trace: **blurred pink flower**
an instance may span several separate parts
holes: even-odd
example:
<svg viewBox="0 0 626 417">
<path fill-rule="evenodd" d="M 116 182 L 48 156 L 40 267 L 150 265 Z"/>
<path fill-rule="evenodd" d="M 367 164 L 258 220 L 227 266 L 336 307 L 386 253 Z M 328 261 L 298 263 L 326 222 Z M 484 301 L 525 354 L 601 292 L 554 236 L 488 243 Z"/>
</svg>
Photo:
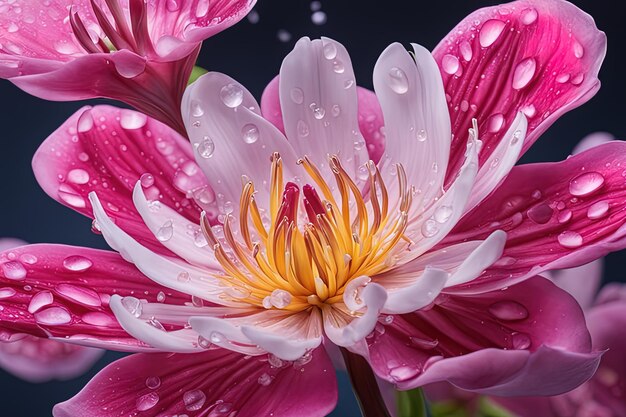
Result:
<svg viewBox="0 0 626 417">
<path fill-rule="evenodd" d="M 571 296 L 537 274 L 549 268 L 578 265 L 625 246 L 622 161 L 626 162 L 626 144 L 608 143 L 560 163 L 513 166 L 522 152 L 559 114 L 591 97 L 599 85 L 596 76 L 605 51 L 605 38 L 588 15 L 563 0 L 517 2 L 482 10 L 460 24 L 472 26 L 479 36 L 456 39 L 463 30 L 455 29 L 434 55 L 415 44 L 413 57 L 398 43 L 386 48 L 373 71 L 376 94 L 364 92 L 360 96 L 381 101 L 359 106 L 364 123 L 359 121 L 354 73 L 346 50 L 336 41 L 301 39 L 283 63 L 277 88 L 281 110 L 263 107 L 263 114 L 279 115 L 285 135 L 259 114 L 259 105 L 244 87 L 221 73 L 208 73 L 187 89 L 182 109 L 191 145 L 168 127 L 139 113 L 102 106 L 80 110 L 44 142 L 33 161 L 36 176 L 47 194 L 84 214 L 96 213 L 94 226 L 118 253 L 54 245 L 25 246 L 12 259 L 1 253 L 3 284 L 15 289 L 17 295 L 3 300 L 0 324 L 7 329 L 61 337 L 70 342 L 132 351 L 163 352 L 130 356 L 106 368 L 76 397 L 55 407 L 56 416 L 117 415 L 137 410 L 164 415 L 198 411 L 254 416 L 323 416 L 334 407 L 337 394 L 330 361 L 321 340 L 367 357 L 377 375 L 405 389 L 437 381 L 449 381 L 468 390 L 494 394 L 531 395 L 569 391 L 591 376 L 598 364 L 580 309 Z M 379 116 L 363 112 L 383 108 L 386 142 L 378 163 L 370 162 L 366 139 Z M 457 40 L 473 51 L 456 57 L 456 78 L 441 75 L 437 64 Z M 55 302 L 32 315 L 25 311 L 30 298 L 20 286 L 55 292 Z M 577 75 L 563 83 L 559 95 L 550 94 L 556 70 Z M 590 207 L 608 200 L 607 217 L 586 214 Z M 493 111 L 501 111 L 502 127 L 485 124 Z M 524 63 L 520 56 L 534 56 L 534 64 Z M 532 105 L 536 110 L 532 117 L 523 113 Z M 548 49 L 543 38 L 555 39 Z"/>
<path fill-rule="evenodd" d="M 253 6 L 256 0 L 157 0 L 153 1 L 135 0 L 19 0 L 0 5 L 0 77 L 8 79 L 20 88 L 40 98 L 62 101 L 102 97 L 120 100 L 169 125 L 180 132 L 184 132 L 180 112 L 180 101 L 199 52 L 202 41 L 238 22 Z"/>
<path fill-rule="evenodd" d="M 44 338 L 20 334 L 12 334 L 4 332 L 0 334 L 0 368 L 20 378 L 30 382 L 44 382 L 55 379 L 64 380 L 80 376 L 92 367 L 95 362 L 101 357 L 104 351 L 97 349 L 72 345 Z M 25 242 L 16 239 L 2 238 L 0 242 L 0 251 L 4 252 L 17 247 L 25 245 Z M 1 288 L 0 293 L 0 299 L 12 295 L 12 288 Z"/>
</svg>

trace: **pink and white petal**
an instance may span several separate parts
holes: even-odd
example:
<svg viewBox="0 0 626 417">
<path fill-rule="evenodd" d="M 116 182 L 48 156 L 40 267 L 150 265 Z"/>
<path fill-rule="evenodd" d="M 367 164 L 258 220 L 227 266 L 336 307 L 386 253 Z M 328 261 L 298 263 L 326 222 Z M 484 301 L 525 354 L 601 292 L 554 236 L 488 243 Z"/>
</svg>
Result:
<svg viewBox="0 0 626 417">
<path fill-rule="evenodd" d="M 523 113 L 519 113 L 513 121 L 501 140 L 493 151 L 480 167 L 472 191 L 470 199 L 466 206 L 465 211 L 468 212 L 488 196 L 492 191 L 498 187 L 519 159 L 527 129 L 527 121 Z"/>
<path fill-rule="evenodd" d="M 140 181 L 135 186 L 133 193 L 133 202 L 138 212 L 147 226 L 161 244 L 186 261 L 196 266 L 203 266 L 213 270 L 220 268 L 219 263 L 214 256 L 214 252 L 208 248 L 208 243 L 200 227 L 197 222 L 191 222 L 170 207 L 157 201 L 147 201 L 143 187 Z"/>
<path fill-rule="evenodd" d="M 474 117 L 478 120 L 484 144 L 481 160 L 481 166 L 496 148 L 498 143 L 509 138 L 502 135 L 503 128 L 510 125 L 520 110 L 528 117 L 528 131 L 522 151 L 526 151 L 549 126 L 564 113 L 583 104 L 596 93 L 600 85 L 597 76 L 606 51 L 606 36 L 595 27 L 594 19 L 569 2 L 562 0 L 522 0 L 481 9 L 469 15 L 442 40 L 433 53 L 441 69 L 451 117 L 453 139 L 448 181 L 461 164 L 465 142 L 464 135 Z"/>
<path fill-rule="evenodd" d="M 573 298 L 546 279 L 535 277 L 510 288 L 473 296 L 442 295 L 430 309 L 394 316 L 394 320 L 385 327 L 385 332 L 376 332 L 368 339 L 370 363 L 379 376 L 397 384 L 398 388 L 405 389 L 446 380 L 463 389 L 500 395 L 552 395 L 567 391 L 582 383 L 592 375 L 599 360 L 599 354 L 590 353 L 591 342 L 582 311 Z"/>
<path fill-rule="evenodd" d="M 616 141 L 601 145 L 557 163 L 529 164 L 515 167 L 499 188 L 464 218 L 444 241 L 443 245 L 467 240 L 484 239 L 492 230 L 499 229 L 507 231 L 508 239 L 503 258 L 478 279 L 463 286 L 454 287 L 454 291 L 482 291 L 503 287 L 550 269 L 568 268 L 584 264 L 626 246 L 626 210 L 623 206 L 626 190 L 622 176 L 626 143 Z"/>
<path fill-rule="evenodd" d="M 622 283 L 618 282 L 611 282 L 604 285 L 601 289 L 595 301 L 597 305 L 608 303 L 616 301 L 626 301 L 626 285 Z"/>
<path fill-rule="evenodd" d="M 191 221 L 199 221 L 200 211 L 199 204 L 211 203 L 214 197 L 202 173 L 194 161 L 191 148 L 184 138 L 163 124 L 134 111 L 107 106 L 98 106 L 91 108 L 85 107 L 72 116 L 40 146 L 33 159 L 33 169 L 39 183 L 48 195 L 65 205 L 89 217 L 94 217 L 87 197 L 90 192 L 97 192 L 105 204 L 107 214 L 116 220 L 116 224 L 148 247 L 161 253 L 169 253 L 147 228 L 132 202 L 132 189 L 139 179 L 144 186 L 148 198 L 176 208 L 180 215 Z"/>
<path fill-rule="evenodd" d="M 357 168 L 369 160 L 363 137 L 359 131 L 357 99 L 355 77 L 349 55 L 344 46 L 329 38 L 314 40 L 304 37 L 297 42 L 293 50 L 284 60 L 280 69 L 279 92 L 285 132 L 298 157 L 308 156 L 320 169 L 328 165 L 328 155 L 338 155 L 345 170 L 350 174 L 357 174 Z M 335 179 L 330 169 L 321 169 L 322 173 L 330 183 Z"/>
<path fill-rule="evenodd" d="M 501 258 L 507 239 L 506 233 L 500 230 L 494 232 L 485 240 L 470 254 L 450 277 L 445 286 L 449 287 L 466 283 L 478 278 L 485 270 Z"/>
<path fill-rule="evenodd" d="M 217 196 L 217 204 L 222 213 L 233 212 L 236 219 L 242 190 L 242 179 L 245 175 L 261 192 L 256 194 L 260 208 L 269 208 L 268 201 L 271 166 L 270 159 L 276 151 L 283 160 L 286 181 L 292 179 L 296 163 L 296 158 L 292 148 L 283 135 L 270 123 L 257 114 L 259 108 L 253 97 L 243 86 L 224 74 L 211 72 L 204 75 L 187 88 L 183 100 L 182 109 L 186 127 L 195 151 L 196 161 L 204 172 Z"/>
<path fill-rule="evenodd" d="M 157 284 L 218 304 L 230 305 L 230 302 L 220 297 L 224 289 L 219 285 L 220 281 L 212 276 L 221 270 L 213 270 L 206 267 L 197 267 L 175 258 L 169 258 L 154 252 L 143 246 L 122 230 L 108 217 L 96 195 L 92 193 L 89 197 L 94 211 L 94 216 L 105 239 L 112 248 L 120 253 L 125 260 L 134 264 L 136 268 Z"/>
<path fill-rule="evenodd" d="M 374 87 L 384 115 L 386 140 L 384 153 L 379 164 L 383 178 L 390 178 L 395 172 L 395 164 L 401 164 L 406 172 L 409 185 L 420 191 L 414 198 L 414 206 L 428 205 L 440 193 L 448 163 L 450 144 L 450 121 L 447 109 L 441 77 L 437 65 L 429 51 L 414 43 L 414 59 L 400 43 L 393 43 L 381 54 L 374 68 Z M 387 185 L 392 195 L 397 187 L 397 181 L 389 180 Z M 467 135 L 463 134 L 461 141 L 467 139 Z"/>
<path fill-rule="evenodd" d="M 0 343 L 0 368 L 22 379 L 32 383 L 38 383 L 53 380 L 67 380 L 81 375 L 91 368 L 96 361 L 103 355 L 104 350 L 82 347 L 34 336 L 27 336 L 16 341 Z"/>
<path fill-rule="evenodd" d="M 41 244 L 23 246 L 0 253 L 0 279 L 1 293 L 0 328 L 4 339 L 12 339 L 11 335 L 23 333 L 41 337 L 50 337 L 77 344 L 107 348 L 114 350 L 130 351 L 147 350 L 147 346 L 130 336 L 120 327 L 109 306 L 110 297 L 114 294 L 139 296 L 143 299 L 156 301 L 160 293 L 167 296 L 169 301 L 180 305 L 189 300 L 188 296 L 155 284 L 122 259 L 117 253 L 93 249 L 58 245 Z"/>
<path fill-rule="evenodd" d="M 602 279 L 603 263 L 603 259 L 598 259 L 586 264 L 578 267 L 553 271 L 550 279 L 557 285 L 574 297 L 585 311 L 592 307 Z"/>
<path fill-rule="evenodd" d="M 609 133 L 605 132 L 596 132 L 588 135 L 581 140 L 576 146 L 572 152 L 573 155 L 583 152 L 594 147 L 611 141 L 616 140 L 614 136 Z"/>
<path fill-rule="evenodd" d="M 324 324 L 324 331 L 326 335 L 334 344 L 344 347 L 351 347 L 354 345 L 361 344 L 365 337 L 371 333 L 378 322 L 378 318 L 387 300 L 387 292 L 383 287 L 375 283 L 370 283 L 361 291 L 361 309 L 366 308 L 365 312 L 358 318 L 354 318 L 341 309 L 334 306 L 326 308 L 322 311 Z"/>
<path fill-rule="evenodd" d="M 99 373 L 81 392 L 71 399 L 55 406 L 52 414 L 56 417 L 111 417 L 136 413 L 154 416 L 166 416 L 191 414 L 195 417 L 206 417 L 220 414 L 227 415 L 234 413 L 239 417 L 256 417 L 260 415 L 271 415 L 275 417 L 296 417 L 300 416 L 323 417 L 333 409 L 337 401 L 337 387 L 332 365 L 322 348 L 312 352 L 310 362 L 297 366 L 273 367 L 266 357 L 248 357 L 222 349 L 212 349 L 203 353 L 191 354 L 142 354 L 132 355 L 114 362 Z"/>
<path fill-rule="evenodd" d="M 445 286 L 450 276 L 447 271 L 440 269 L 431 267 L 427 267 L 421 275 L 415 277 L 412 283 L 400 288 L 389 288 L 385 286 L 387 293 L 387 300 L 381 311 L 386 314 L 406 314 L 424 308 L 433 302 L 439 295 L 441 291 Z"/>
<path fill-rule="evenodd" d="M 262 94 L 261 101 L 261 112 L 263 117 L 270 122 L 284 134 L 285 130 L 280 100 L 279 83 L 279 77 L 278 75 L 272 79 L 265 88 Z"/>
<path fill-rule="evenodd" d="M 19 239 L 14 238 L 10 238 L 4 237 L 6 238 L 0 238 L 0 251 L 6 251 L 6 250 L 22 246 L 27 245 L 27 243 Z"/>
<path fill-rule="evenodd" d="M 243 311 L 237 316 L 233 314 L 228 317 L 217 317 L 197 316 L 191 317 L 189 321 L 193 329 L 207 339 L 213 341 L 221 347 L 233 350 L 241 345 L 256 346 L 259 350 L 256 355 L 268 352 L 284 360 L 296 360 L 302 357 L 309 351 L 318 347 L 322 341 L 322 325 L 319 311 L 293 313 L 276 310 L 258 310 L 247 313 Z"/>
</svg>

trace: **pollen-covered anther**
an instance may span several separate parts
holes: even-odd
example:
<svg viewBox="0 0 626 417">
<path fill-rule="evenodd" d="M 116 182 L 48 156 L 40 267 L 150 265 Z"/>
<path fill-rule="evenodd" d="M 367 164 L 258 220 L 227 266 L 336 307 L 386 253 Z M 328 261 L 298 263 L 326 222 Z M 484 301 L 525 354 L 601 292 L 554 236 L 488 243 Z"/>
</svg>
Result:
<svg viewBox="0 0 626 417">
<path fill-rule="evenodd" d="M 218 277 L 225 286 L 234 287 L 247 296 L 235 300 L 270 309 L 276 308 L 296 312 L 316 307 L 321 308 L 343 301 L 344 293 L 355 278 L 373 276 L 389 269 L 388 258 L 396 255 L 396 248 L 412 243 L 405 236 L 409 209 L 412 202 L 412 192 L 402 165 L 396 166 L 400 199 L 390 206 L 388 190 L 379 171 L 372 162 L 368 163 L 370 198 L 365 200 L 361 189 L 344 169 L 338 156 L 332 155 L 327 159 L 335 180 L 335 188 L 328 184 L 315 164 L 306 156 L 297 162 L 314 182 L 300 187 L 294 182 L 283 182 L 283 162 L 278 152 L 271 156 L 271 177 L 269 185 L 269 222 L 264 222 L 255 198 L 257 191 L 251 181 L 244 181 L 237 220 L 231 214 L 225 217 L 223 226 L 224 234 L 221 243 L 214 235 L 206 217 L 202 216 L 202 230 L 208 240 L 214 247 L 216 257 L 226 273 Z"/>
</svg>

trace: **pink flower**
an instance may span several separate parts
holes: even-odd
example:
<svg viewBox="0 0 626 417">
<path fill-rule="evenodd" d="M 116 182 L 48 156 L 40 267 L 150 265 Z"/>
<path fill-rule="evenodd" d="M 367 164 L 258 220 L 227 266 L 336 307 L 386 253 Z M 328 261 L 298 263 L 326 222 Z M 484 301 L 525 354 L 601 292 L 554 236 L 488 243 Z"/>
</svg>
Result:
<svg viewBox="0 0 626 417">
<path fill-rule="evenodd" d="M 0 368 L 20 378 L 30 382 L 43 382 L 55 379 L 64 380 L 79 376 L 86 372 L 102 355 L 104 351 L 96 349 L 72 345 L 30 335 L 2 332 L 0 336 Z M 4 238 L 0 240 L 0 251 L 6 251 L 26 244 L 16 239 Z M 0 300 L 14 295 L 12 288 L 0 288 Z"/>
<path fill-rule="evenodd" d="M 623 247 L 623 183 L 620 168 L 626 145 L 619 142 L 602 145 L 560 163 L 531 165 L 511 169 L 524 149 L 554 118 L 527 119 L 519 110 L 533 104 L 541 113 L 560 114 L 597 90 L 597 71 L 604 53 L 604 37 L 583 12 L 563 1 L 522 2 L 488 9 L 467 18 L 478 26 L 471 59 L 458 63 L 468 84 L 485 72 L 485 89 L 472 100 L 478 122 L 458 120 L 458 111 L 449 115 L 445 89 L 458 79 L 442 78 L 433 55 L 416 44 L 413 57 L 397 43 L 384 50 L 374 70 L 376 93 L 385 117 L 386 143 L 378 164 L 371 162 L 360 129 L 354 76 L 348 52 L 337 41 L 301 39 L 282 64 L 278 92 L 285 135 L 259 114 L 259 106 L 248 91 L 224 74 L 208 73 L 187 89 L 183 102 L 184 119 L 192 145 L 161 123 L 133 111 L 101 106 L 80 110 L 45 141 L 32 161 L 37 178 L 48 194 L 85 215 L 95 214 L 95 226 L 118 253 L 54 245 L 34 245 L 0 258 L 3 284 L 15 289 L 17 295 L 3 301 L 0 324 L 9 330 L 49 335 L 75 343 L 151 353 L 130 356 L 107 367 L 79 395 L 55 408 L 55 416 L 117 415 L 144 409 L 157 416 L 199 411 L 246 416 L 323 416 L 333 408 L 337 397 L 331 362 L 321 344 L 340 346 L 365 357 L 379 376 L 404 389 L 444 380 L 477 392 L 524 395 L 569 391 L 591 376 L 600 358 L 592 350 L 581 310 L 570 295 L 536 274 L 551 267 L 576 265 Z M 547 94 L 555 69 L 582 74 L 583 82 L 564 85 L 560 96 Z M 55 301 L 33 315 L 25 311 L 32 296 L 22 290 L 24 284 L 33 286 L 33 294 L 51 290 Z M 479 126 L 496 105 L 507 125 L 499 133 Z M 535 70 L 521 74 L 511 51 L 535 57 Z M 610 217 L 587 216 L 588 208 L 608 200 Z M 497 74 L 483 66 L 502 58 Z M 22 256 L 37 255 L 38 263 L 23 263 Z M 535 37 L 554 39 L 554 49 Z M 366 124 L 377 121 L 364 114 Z"/>
<path fill-rule="evenodd" d="M 180 115 L 180 101 L 198 54 L 202 41 L 229 27 L 244 17 L 254 4 L 255 0 L 196 0 L 192 1 L 170 0 L 145 1 L 139 0 L 97 0 L 93 1 L 45 0 L 20 0 L 0 6 L 0 77 L 8 79 L 20 88 L 40 98 L 62 101 L 105 97 L 122 101 L 182 132 L 184 128 Z"/>
</svg>

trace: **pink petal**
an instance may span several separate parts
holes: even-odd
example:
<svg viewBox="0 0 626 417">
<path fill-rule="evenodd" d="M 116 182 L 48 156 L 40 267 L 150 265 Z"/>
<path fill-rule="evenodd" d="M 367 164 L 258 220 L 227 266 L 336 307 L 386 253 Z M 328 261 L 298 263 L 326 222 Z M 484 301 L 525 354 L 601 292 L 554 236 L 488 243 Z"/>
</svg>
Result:
<svg viewBox="0 0 626 417">
<path fill-rule="evenodd" d="M 305 361 L 291 363 L 273 360 L 269 362 L 267 357 L 248 357 L 221 349 L 212 349 L 204 353 L 190 354 L 137 354 L 118 360 L 104 369 L 75 397 L 54 407 L 54 417 L 111 417 L 136 413 L 154 416 L 191 415 L 198 417 L 235 414 L 239 417 L 272 416 L 276 417 L 325 416 L 334 408 L 337 400 L 337 388 L 332 365 L 323 349 L 315 349 Z"/>
<path fill-rule="evenodd" d="M 0 251 L 4 251 L 9 249 L 14 248 L 21 246 L 28 244 L 27 243 L 19 239 L 11 238 L 0 238 Z"/>
<path fill-rule="evenodd" d="M 96 361 L 103 355 L 104 350 L 83 347 L 33 336 L 27 336 L 16 341 L 0 343 L 0 367 L 14 375 L 29 382 L 43 382 L 55 379 L 62 380 L 70 379 L 81 375 L 91 368 Z"/>
<path fill-rule="evenodd" d="M 432 308 L 405 315 L 394 316 L 394 320 L 381 332 L 375 332 L 368 338 L 370 362 L 379 376 L 397 384 L 403 390 L 440 381 L 448 381 L 463 389 L 479 392 L 503 395 L 557 394 L 578 386 L 592 375 L 599 360 L 599 355 L 589 353 L 591 345 L 582 312 L 573 298 L 550 282 L 539 276 L 507 289 L 471 296 L 443 296 L 435 302 Z"/>
<path fill-rule="evenodd" d="M 139 180 L 144 186 L 147 197 L 176 208 L 183 217 L 197 223 L 200 216 L 199 204 L 209 210 L 209 205 L 214 199 L 213 193 L 208 187 L 205 178 L 193 159 L 191 147 L 182 137 L 166 126 L 137 112 L 106 106 L 97 106 L 92 108 L 83 108 L 72 116 L 40 146 L 33 159 L 33 169 L 38 180 L 45 192 L 53 198 L 83 214 L 93 218 L 92 209 L 86 195 L 96 191 L 105 204 L 107 212 L 119 225 L 146 245 L 160 252 L 168 252 L 152 234 L 134 207 L 132 199 L 132 189 Z"/>
<path fill-rule="evenodd" d="M 572 4 L 562 0 L 522 0 L 476 11 L 463 20 L 432 52 L 440 66 L 448 99 L 454 137 L 448 179 L 460 164 L 465 147 L 465 135 L 473 117 L 478 120 L 484 144 L 481 156 L 481 164 L 487 159 L 501 140 L 508 140 L 502 135 L 520 110 L 528 117 L 528 133 L 524 145 L 523 152 L 562 114 L 584 103 L 596 93 L 599 87 L 598 72 L 606 51 L 606 37 L 596 27 L 592 18 Z"/>
<path fill-rule="evenodd" d="M 456 287 L 455 291 L 474 291 L 498 288 L 515 283 L 548 269 L 566 268 L 580 265 L 603 256 L 607 253 L 625 247 L 624 236 L 626 230 L 623 225 L 626 214 L 622 204 L 625 198 L 623 156 L 626 151 L 626 144 L 617 141 L 598 146 L 559 163 L 529 164 L 515 167 L 500 187 L 462 220 L 443 243 L 448 244 L 469 239 L 482 239 L 493 230 L 501 229 L 507 232 L 508 240 L 503 257 L 480 278 L 464 286 Z"/>
<path fill-rule="evenodd" d="M 0 317 L 1 331 L 4 339 L 11 339 L 12 334 L 23 333 L 44 337 L 64 338 L 74 343 L 127 351 L 146 350 L 146 346 L 128 335 L 119 325 L 108 305 L 112 294 L 133 295 L 155 302 L 160 292 L 170 303 L 181 304 L 189 300 L 187 296 L 154 284 L 116 253 L 92 249 L 59 245 L 38 244 L 24 246 L 0 253 L 0 283 L 2 290 Z"/>
<path fill-rule="evenodd" d="M 308 38 L 302 38 L 296 44 L 292 52 L 284 59 L 280 71 L 279 91 L 285 132 L 298 157 L 308 156 L 318 167 L 322 167 L 328 163 L 328 155 L 338 155 L 345 170 L 350 174 L 356 174 L 358 168 L 369 160 L 365 142 L 359 130 L 355 77 L 349 54 L 343 45 L 329 38 L 312 41 Z M 335 180 L 329 169 L 321 171 L 329 183 Z"/>
<path fill-rule="evenodd" d="M 602 287 L 596 299 L 596 304 L 602 304 L 609 303 L 615 301 L 626 301 L 626 285 L 622 283 L 618 282 L 610 282 Z"/>
<path fill-rule="evenodd" d="M 384 126 L 382 111 L 375 94 L 371 91 L 361 87 L 356 86 L 358 105 L 358 119 L 359 129 L 365 141 L 370 159 L 377 163 L 380 159 L 384 150 L 384 135 L 381 128 Z M 282 111 L 280 106 L 279 87 L 279 76 L 277 76 L 266 86 L 261 99 L 261 108 L 263 117 L 277 127 L 281 132 L 285 133 Z"/>
<path fill-rule="evenodd" d="M 243 86 L 224 74 L 212 72 L 201 77 L 186 90 L 182 106 L 185 123 L 194 149 L 196 160 L 210 182 L 213 189 L 218 197 L 217 204 L 222 214 L 232 213 L 236 218 L 243 187 L 241 177 L 245 176 L 254 183 L 260 209 L 269 207 L 268 203 L 271 166 L 270 159 L 276 151 L 283 160 L 286 181 L 293 177 L 297 159 L 292 148 L 283 135 L 274 126 L 259 115 L 259 107 L 253 97 Z"/>
<path fill-rule="evenodd" d="M 578 267 L 554 271 L 551 278 L 554 283 L 574 297 L 585 311 L 591 308 L 602 279 L 603 263 L 603 259 L 598 259 L 587 264 Z"/>
<path fill-rule="evenodd" d="M 615 140 L 615 137 L 609 133 L 605 132 L 596 132 L 588 135 L 581 140 L 576 146 L 572 152 L 573 155 L 580 153 L 599 145 Z"/>
</svg>

